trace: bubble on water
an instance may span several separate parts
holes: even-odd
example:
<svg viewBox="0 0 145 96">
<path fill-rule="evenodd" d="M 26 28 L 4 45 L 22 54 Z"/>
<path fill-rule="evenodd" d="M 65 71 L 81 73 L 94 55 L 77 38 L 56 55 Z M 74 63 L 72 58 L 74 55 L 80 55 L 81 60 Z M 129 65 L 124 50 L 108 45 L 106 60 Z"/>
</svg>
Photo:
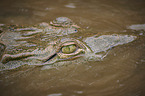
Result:
<svg viewBox="0 0 145 96">
<path fill-rule="evenodd" d="M 81 94 L 84 92 L 82 91 L 75 91 L 76 93 Z"/>
<path fill-rule="evenodd" d="M 125 85 L 123 84 L 118 85 L 121 87 Z"/>
<path fill-rule="evenodd" d="M 49 7 L 45 8 L 45 10 L 52 10 L 54 8 L 47 8 Z"/>
<path fill-rule="evenodd" d="M 11 23 L 15 23 L 14 22 L 13 18 L 12 20 L 10 20 Z"/>
<path fill-rule="evenodd" d="M 115 82 L 119 83 L 121 81 L 118 80 Z"/>
<path fill-rule="evenodd" d="M 65 5 L 65 7 L 72 8 L 76 8 L 76 6 L 72 3 L 68 3 L 70 4 Z"/>
<path fill-rule="evenodd" d="M 62 96 L 62 93 L 53 93 L 55 94 L 50 94 L 46 96 Z"/>
</svg>

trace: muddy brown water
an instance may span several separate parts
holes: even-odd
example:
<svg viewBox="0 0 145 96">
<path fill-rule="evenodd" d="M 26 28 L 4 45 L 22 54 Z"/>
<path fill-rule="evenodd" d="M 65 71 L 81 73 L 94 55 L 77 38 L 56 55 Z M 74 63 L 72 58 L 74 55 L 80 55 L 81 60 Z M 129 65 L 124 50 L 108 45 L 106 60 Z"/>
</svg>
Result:
<svg viewBox="0 0 145 96">
<path fill-rule="evenodd" d="M 101 61 L 90 61 L 83 63 L 80 62 L 66 66 L 61 66 L 50 69 L 45 70 L 41 70 L 41 67 L 27 66 L 23 68 L 18 68 L 14 70 L 4 71 L 0 72 L 0 96 L 145 96 L 145 11 L 145 1 L 143 0 L 1 0 L 0 7 L 0 24 L 12 24 L 27 25 L 31 25 L 46 21 L 50 21 L 58 17 L 64 16 L 71 19 L 85 30 L 81 31 L 76 34 L 71 35 L 72 37 L 76 38 L 83 38 L 91 36 L 98 34 L 128 34 L 137 36 L 136 40 L 130 43 L 124 45 L 118 46 L 110 50 L 107 56 Z"/>
</svg>

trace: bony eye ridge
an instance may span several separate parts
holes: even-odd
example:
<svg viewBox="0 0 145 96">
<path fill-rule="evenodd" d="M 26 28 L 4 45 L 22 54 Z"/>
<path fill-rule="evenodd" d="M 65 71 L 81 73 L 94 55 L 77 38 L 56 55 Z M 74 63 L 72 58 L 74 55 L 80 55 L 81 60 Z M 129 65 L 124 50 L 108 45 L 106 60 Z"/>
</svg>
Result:
<svg viewBox="0 0 145 96">
<path fill-rule="evenodd" d="M 53 58 L 57 58 L 59 60 L 70 60 L 78 58 L 85 55 L 83 54 L 85 53 L 90 50 L 84 45 L 84 44 L 77 40 L 73 40 L 71 41 L 67 41 L 59 44 L 57 49 L 55 53 L 56 54 L 51 55 L 50 57 L 45 60 L 45 62 L 46 62 L 53 59 Z"/>
</svg>

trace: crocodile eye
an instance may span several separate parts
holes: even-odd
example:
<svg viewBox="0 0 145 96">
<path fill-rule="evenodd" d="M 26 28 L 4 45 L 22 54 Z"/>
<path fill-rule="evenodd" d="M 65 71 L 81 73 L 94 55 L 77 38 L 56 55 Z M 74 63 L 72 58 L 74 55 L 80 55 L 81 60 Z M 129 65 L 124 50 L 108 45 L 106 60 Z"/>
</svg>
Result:
<svg viewBox="0 0 145 96">
<path fill-rule="evenodd" d="M 64 46 L 61 48 L 61 52 L 67 54 L 68 54 L 72 53 L 76 51 L 77 47 L 75 44 L 71 44 L 71 45 Z"/>
<path fill-rule="evenodd" d="M 77 58 L 81 56 L 85 53 L 84 46 L 80 43 L 82 42 L 76 41 L 68 41 L 66 42 L 65 42 L 61 45 L 60 45 L 59 49 L 58 47 L 57 55 L 59 59 L 60 60 L 64 60 L 73 59 Z"/>
</svg>

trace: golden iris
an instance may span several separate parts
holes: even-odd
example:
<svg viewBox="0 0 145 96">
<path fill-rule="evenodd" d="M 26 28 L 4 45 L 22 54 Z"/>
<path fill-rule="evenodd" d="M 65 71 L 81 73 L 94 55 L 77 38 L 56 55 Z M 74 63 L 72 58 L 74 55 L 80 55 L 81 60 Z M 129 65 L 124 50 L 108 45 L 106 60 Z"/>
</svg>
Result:
<svg viewBox="0 0 145 96">
<path fill-rule="evenodd" d="M 68 53 L 72 53 L 77 50 L 75 49 L 77 48 L 75 44 L 71 44 L 73 45 L 69 45 L 62 47 L 61 51 L 63 52 L 61 53 L 70 54 Z"/>
</svg>

